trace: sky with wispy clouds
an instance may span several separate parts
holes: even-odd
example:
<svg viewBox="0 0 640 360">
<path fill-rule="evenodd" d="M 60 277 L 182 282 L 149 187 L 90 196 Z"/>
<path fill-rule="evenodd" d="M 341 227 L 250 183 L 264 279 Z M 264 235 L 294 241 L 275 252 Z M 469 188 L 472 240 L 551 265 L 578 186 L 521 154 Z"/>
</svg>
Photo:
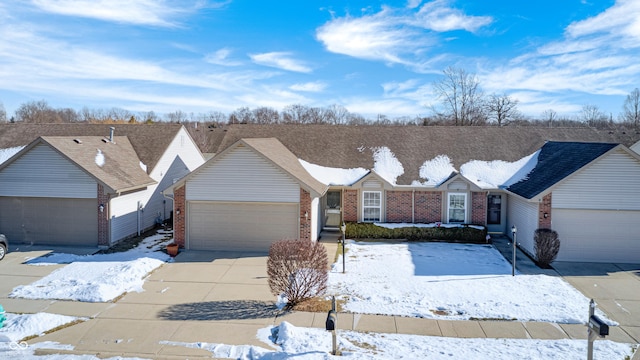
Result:
<svg viewBox="0 0 640 360">
<path fill-rule="evenodd" d="M 6 0 L 0 2 L 0 100 L 9 115 L 22 103 L 44 99 L 53 107 L 123 108 L 134 111 L 230 112 L 240 107 L 274 107 L 277 111 L 288 105 L 328 106 L 338 104 L 362 115 L 425 116 L 436 103 L 431 84 L 442 78 L 442 71 L 450 65 L 476 74 L 485 93 L 507 94 L 519 100 L 519 110 L 535 118 L 548 108 L 567 116 L 578 114 L 583 105 L 594 105 L 616 118 L 627 94 L 640 85 L 640 0 L 547 0 L 525 1 L 503 0 L 482 1 L 462 0 L 405 1 L 355 0 L 256 1 L 240 0 Z"/>
</svg>

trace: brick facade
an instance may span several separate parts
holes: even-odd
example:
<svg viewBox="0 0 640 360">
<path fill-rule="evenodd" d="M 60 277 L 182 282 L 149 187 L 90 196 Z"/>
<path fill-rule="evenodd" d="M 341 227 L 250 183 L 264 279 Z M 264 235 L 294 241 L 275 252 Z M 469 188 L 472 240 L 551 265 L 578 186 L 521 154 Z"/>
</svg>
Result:
<svg viewBox="0 0 640 360">
<path fill-rule="evenodd" d="M 97 184 L 97 202 L 96 209 L 98 209 L 97 213 L 98 221 L 97 223 L 98 227 L 98 247 L 106 247 L 110 245 L 109 230 L 109 194 L 105 194 L 104 188 L 101 184 Z M 101 212 L 100 209 L 101 205 L 103 207 Z"/>
<path fill-rule="evenodd" d="M 174 210 L 173 216 L 174 222 L 173 226 L 174 232 L 174 242 L 183 248 L 185 247 L 186 231 L 186 223 L 185 219 L 186 215 L 185 187 L 186 186 L 181 186 L 181 187 L 174 189 Z"/>
<path fill-rule="evenodd" d="M 433 191 L 415 191 L 414 196 L 415 203 L 414 206 L 414 221 L 417 223 L 425 223 L 442 222 L 442 193 Z"/>
<path fill-rule="evenodd" d="M 346 222 L 358 222 L 358 190 L 344 190 L 343 195 L 343 220 Z"/>
<path fill-rule="evenodd" d="M 551 225 L 552 221 L 551 222 L 552 214 L 551 210 L 552 202 L 552 194 L 550 193 L 543 197 L 542 202 L 539 203 L 539 213 L 538 228 L 542 228 L 551 229 Z M 546 219 L 544 216 L 545 212 L 547 215 Z"/>
<path fill-rule="evenodd" d="M 299 240 L 305 240 L 310 241 L 312 237 L 311 234 L 311 223 L 312 219 L 311 204 L 311 197 L 309 192 L 301 188 L 300 189 L 300 217 L 299 222 L 300 226 L 299 233 Z"/>
<path fill-rule="evenodd" d="M 487 217 L 487 198 L 486 193 L 482 192 L 471 192 L 471 223 L 478 225 L 486 225 Z"/>
<path fill-rule="evenodd" d="M 413 193 L 410 191 L 386 191 L 386 222 L 405 222 L 410 223 L 413 221 L 412 214 L 412 198 Z"/>
</svg>

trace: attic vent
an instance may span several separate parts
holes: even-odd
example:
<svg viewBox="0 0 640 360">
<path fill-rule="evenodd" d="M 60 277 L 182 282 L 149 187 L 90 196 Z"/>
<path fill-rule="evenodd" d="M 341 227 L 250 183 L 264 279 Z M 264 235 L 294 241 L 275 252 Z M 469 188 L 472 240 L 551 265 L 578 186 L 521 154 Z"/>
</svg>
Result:
<svg viewBox="0 0 640 360">
<path fill-rule="evenodd" d="M 110 140 L 106 138 L 102 138 L 102 140 L 104 143 L 108 143 L 109 141 Z"/>
<path fill-rule="evenodd" d="M 76 138 L 77 139 L 73 139 L 74 142 L 78 144 L 82 144 L 82 141 L 81 140 Z"/>
</svg>

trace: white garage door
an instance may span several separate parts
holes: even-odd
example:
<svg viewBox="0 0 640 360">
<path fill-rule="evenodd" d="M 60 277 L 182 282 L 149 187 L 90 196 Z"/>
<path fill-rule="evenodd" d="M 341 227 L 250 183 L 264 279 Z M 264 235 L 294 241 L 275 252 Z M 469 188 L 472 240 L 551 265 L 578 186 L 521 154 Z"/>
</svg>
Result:
<svg viewBox="0 0 640 360">
<path fill-rule="evenodd" d="M 189 202 L 188 237 L 188 248 L 198 250 L 215 250 L 254 251 L 267 252 L 272 242 L 283 239 L 295 239 L 299 238 L 298 219 L 298 203 L 262 204 L 254 203 L 200 202 Z"/>
<path fill-rule="evenodd" d="M 640 263 L 640 211 L 612 211 L 552 209 L 553 229 L 558 232 L 561 243 L 561 247 L 557 261 L 617 262 L 626 263 Z"/>
</svg>

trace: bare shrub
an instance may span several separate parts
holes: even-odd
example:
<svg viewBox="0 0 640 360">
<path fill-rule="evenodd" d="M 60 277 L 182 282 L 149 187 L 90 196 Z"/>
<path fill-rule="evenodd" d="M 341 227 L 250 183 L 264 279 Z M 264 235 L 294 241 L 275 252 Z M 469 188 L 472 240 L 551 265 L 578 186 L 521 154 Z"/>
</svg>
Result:
<svg viewBox="0 0 640 360">
<path fill-rule="evenodd" d="M 316 242 L 297 240 L 281 240 L 273 243 L 270 247 L 267 264 L 268 282 L 272 294 L 287 297 L 289 307 L 307 299 L 323 294 L 326 290 L 328 275 L 328 259 L 326 250 L 322 244 Z"/>
<path fill-rule="evenodd" d="M 558 237 L 558 233 L 554 230 L 541 228 L 536 230 L 534 234 L 534 248 L 536 255 L 537 262 L 541 267 L 548 268 L 549 266 L 556 258 L 560 249 L 560 241 Z"/>
</svg>

